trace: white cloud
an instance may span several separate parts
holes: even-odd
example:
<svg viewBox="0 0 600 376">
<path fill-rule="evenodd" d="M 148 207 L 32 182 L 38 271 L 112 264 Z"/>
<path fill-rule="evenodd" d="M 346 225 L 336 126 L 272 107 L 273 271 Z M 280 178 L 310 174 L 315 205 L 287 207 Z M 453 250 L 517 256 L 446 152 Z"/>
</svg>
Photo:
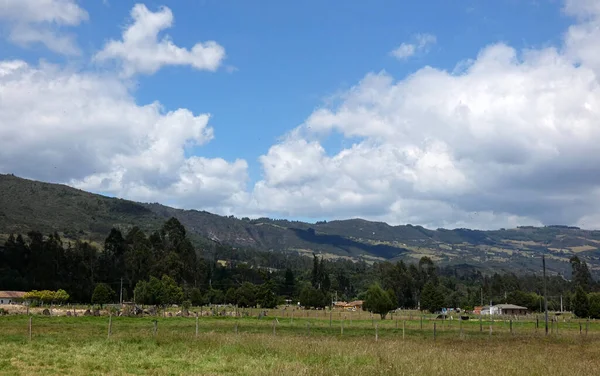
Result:
<svg viewBox="0 0 600 376">
<path fill-rule="evenodd" d="M 251 206 L 259 210 L 291 216 L 340 218 L 356 216 L 398 223 L 416 223 L 431 226 L 492 228 L 513 226 L 519 224 L 557 224 L 598 223 L 600 180 L 600 148 L 600 51 L 596 47 L 600 41 L 600 22 L 594 1 L 569 2 L 566 9 L 580 20 L 568 29 L 563 47 L 518 51 L 502 43 L 485 47 L 477 57 L 453 73 L 428 67 L 419 70 L 403 80 L 396 80 L 385 72 L 371 73 L 339 98 L 339 106 L 317 109 L 307 120 L 261 158 L 265 174 L 253 192 Z M 335 153 L 326 150 L 324 140 L 333 132 L 355 141 L 352 146 Z"/>
<path fill-rule="evenodd" d="M 75 0 L 0 0 L 0 20 L 5 22 L 9 30 L 8 34 L 9 40 L 19 45 L 26 46 L 37 43 L 41 43 L 54 52 L 71 55 L 78 54 L 79 50 L 76 45 L 74 36 L 63 32 L 62 28 L 76 26 L 89 18 L 87 12 L 78 5 Z"/>
<path fill-rule="evenodd" d="M 116 60 L 122 65 L 124 76 L 131 76 L 138 73 L 147 74 L 153 74 L 163 66 L 172 65 L 188 65 L 199 70 L 215 71 L 221 64 L 225 56 L 225 49 L 216 42 L 212 41 L 197 43 L 189 50 L 175 45 L 167 35 L 159 41 L 158 34 L 173 25 L 173 14 L 169 8 L 163 7 L 156 12 L 151 12 L 144 4 L 136 4 L 131 11 L 132 22 L 123 33 L 121 41 L 112 40 L 107 43 L 102 50 L 95 55 L 94 60 L 99 61 Z"/>
<path fill-rule="evenodd" d="M 186 148 L 205 144 L 215 136 L 213 130 L 208 124 L 209 114 L 194 114 L 185 108 L 166 112 L 158 102 L 138 106 L 126 85 L 114 76 L 75 72 L 44 64 L 37 67 L 18 61 L 0 61 L 0 170 L 47 181 L 66 182 L 76 187 L 144 201 L 174 202 L 189 207 L 226 207 L 238 203 L 243 197 L 247 176 L 247 163 L 241 159 L 233 162 L 185 155 Z"/>
<path fill-rule="evenodd" d="M 431 45 L 435 44 L 438 41 L 435 35 L 424 33 L 426 34 L 417 34 L 413 36 L 414 42 L 412 43 L 403 43 L 398 47 L 392 51 L 391 50 L 391 55 L 395 57 L 400 60 L 405 60 L 419 52 L 423 53 L 428 51 Z"/>
</svg>

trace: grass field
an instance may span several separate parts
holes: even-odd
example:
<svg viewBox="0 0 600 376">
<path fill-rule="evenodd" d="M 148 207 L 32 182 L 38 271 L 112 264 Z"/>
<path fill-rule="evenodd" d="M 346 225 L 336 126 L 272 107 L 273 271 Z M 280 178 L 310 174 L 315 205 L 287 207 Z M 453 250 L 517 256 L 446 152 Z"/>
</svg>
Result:
<svg viewBox="0 0 600 376">
<path fill-rule="evenodd" d="M 600 324 L 590 321 L 586 336 L 584 321 L 580 335 L 579 322 L 559 322 L 558 334 L 556 328 L 546 337 L 542 328 L 536 329 L 534 320 L 514 322 L 512 334 L 509 321 L 483 322 L 481 332 L 479 321 L 460 322 L 425 320 L 421 330 L 421 319 L 373 321 L 368 319 L 343 320 L 344 329 L 342 334 L 342 320 L 328 320 L 327 315 L 317 318 L 279 317 L 276 322 L 273 317 L 262 318 L 200 317 L 196 336 L 196 317 L 141 318 L 112 317 L 112 335 L 108 338 L 109 317 L 46 317 L 36 315 L 32 317 L 32 337 L 30 341 L 28 327 L 29 317 L 25 315 L 0 316 L 0 375 L 52 375 L 56 374 L 89 375 L 109 374 L 116 375 L 166 375 L 185 374 L 208 375 L 234 374 L 247 375 L 409 375 L 416 374 L 479 375 L 490 372 L 501 375 L 593 375 L 600 369 Z M 436 338 L 432 337 L 434 321 L 436 328 Z M 154 334 L 155 319 L 158 330 Z"/>
</svg>

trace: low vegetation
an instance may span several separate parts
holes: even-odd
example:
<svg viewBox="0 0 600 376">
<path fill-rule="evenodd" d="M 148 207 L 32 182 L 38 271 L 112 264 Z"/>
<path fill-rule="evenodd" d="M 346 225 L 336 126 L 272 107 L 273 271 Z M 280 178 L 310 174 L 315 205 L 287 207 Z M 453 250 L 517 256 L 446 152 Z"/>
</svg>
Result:
<svg viewBox="0 0 600 376">
<path fill-rule="evenodd" d="M 533 320 L 514 322 L 512 335 L 509 322 L 483 322 L 484 330 L 480 332 L 479 321 L 433 321 L 430 317 L 421 324 L 420 318 L 403 316 L 384 321 L 372 321 L 365 312 L 360 320 L 356 311 L 351 322 L 347 315 L 342 332 L 342 317 L 351 313 L 336 313 L 330 325 L 328 314 L 316 311 L 308 312 L 310 318 L 302 318 L 304 312 L 297 312 L 292 323 L 291 312 L 270 311 L 261 321 L 254 316 L 245 318 L 201 317 L 198 321 L 198 336 L 195 317 L 141 318 L 112 317 L 110 338 L 108 334 L 109 317 L 33 317 L 31 341 L 29 337 L 27 315 L 0 318 L 0 374 L 90 375 L 111 374 L 144 375 L 198 374 L 207 375 L 280 375 L 284 374 L 313 375 L 365 374 L 374 375 L 427 374 L 464 375 L 481 375 L 493 369 L 495 374 L 510 375 L 588 375 L 600 366 L 600 326 L 590 322 L 587 334 L 580 334 L 578 322 L 559 322 L 560 329 L 545 336 L 542 328 L 536 329 Z M 435 340 L 433 334 L 433 322 L 437 327 Z M 488 326 L 494 327 L 491 336 Z"/>
</svg>

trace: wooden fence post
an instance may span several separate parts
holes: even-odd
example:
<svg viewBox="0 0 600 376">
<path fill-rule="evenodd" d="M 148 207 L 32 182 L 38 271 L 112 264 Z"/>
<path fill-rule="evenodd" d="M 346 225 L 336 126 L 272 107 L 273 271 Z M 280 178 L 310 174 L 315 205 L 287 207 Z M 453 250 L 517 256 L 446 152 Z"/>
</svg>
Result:
<svg viewBox="0 0 600 376">
<path fill-rule="evenodd" d="M 343 335 L 344 331 L 344 322 L 342 319 L 341 324 L 341 335 Z"/>
<path fill-rule="evenodd" d="M 589 324 L 590 319 L 589 321 L 589 316 L 586 322 L 586 329 L 585 333 L 587 337 L 588 334 Z"/>
<path fill-rule="evenodd" d="M 331 329 L 332 325 L 332 314 L 333 310 L 331 309 L 330 308 L 329 322 L 329 326 Z"/>
<path fill-rule="evenodd" d="M 154 336 L 158 335 L 157 334 L 157 330 L 158 324 L 157 320 L 152 321 L 154 322 Z"/>
<path fill-rule="evenodd" d="M 459 318 L 460 334 L 461 339 L 463 336 L 463 320 Z"/>
<path fill-rule="evenodd" d="M 32 338 L 32 318 L 30 315 L 29 320 L 29 339 L 31 342 Z"/>
<path fill-rule="evenodd" d="M 199 331 L 199 318 L 198 313 L 196 313 L 195 324 L 195 337 L 198 337 Z"/>
<path fill-rule="evenodd" d="M 404 341 L 405 338 L 405 326 L 406 320 L 403 320 L 402 333 L 402 337 Z"/>
<path fill-rule="evenodd" d="M 513 334 L 513 322 L 511 318 L 510 321 L 510 333 Z"/>
<path fill-rule="evenodd" d="M 423 317 L 421 314 L 420 321 L 420 328 L 422 331 L 423 327 Z"/>
<path fill-rule="evenodd" d="M 482 327 L 482 315 L 480 312 L 480 321 L 479 319 L 480 327 L 480 332 L 484 331 L 483 330 Z"/>
<path fill-rule="evenodd" d="M 378 341 L 378 324 L 376 324 L 375 327 L 375 341 Z"/>
<path fill-rule="evenodd" d="M 438 323 L 434 322 L 433 333 L 433 337 L 435 341 L 436 339 L 436 327 L 437 325 L 436 324 Z"/>
<path fill-rule="evenodd" d="M 110 313 L 109 316 L 108 334 L 107 338 L 110 339 L 110 338 L 112 331 L 112 313 Z"/>
</svg>

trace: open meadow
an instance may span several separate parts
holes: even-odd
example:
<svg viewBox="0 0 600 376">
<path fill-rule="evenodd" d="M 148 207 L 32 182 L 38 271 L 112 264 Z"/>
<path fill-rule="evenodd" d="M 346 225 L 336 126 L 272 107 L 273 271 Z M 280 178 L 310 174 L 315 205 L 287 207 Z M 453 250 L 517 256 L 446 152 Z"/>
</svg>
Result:
<svg viewBox="0 0 600 376">
<path fill-rule="evenodd" d="M 544 335 L 543 322 L 537 330 L 535 319 L 514 321 L 511 325 L 509 320 L 481 321 L 435 320 L 431 317 L 397 315 L 387 320 L 372 319 L 368 313 L 336 314 L 315 311 L 290 313 L 273 310 L 260 320 L 255 315 L 243 317 L 155 317 L 31 316 L 31 339 L 29 332 L 29 315 L 0 316 L 0 375 L 101 375 L 168 375 L 183 374 L 216 375 L 227 374 L 238 375 L 363 375 L 407 375 L 418 374 L 479 375 L 490 372 L 503 375 L 593 375 L 600 369 L 600 325 L 596 322 L 566 320 L 553 324 L 548 336 Z"/>
</svg>

